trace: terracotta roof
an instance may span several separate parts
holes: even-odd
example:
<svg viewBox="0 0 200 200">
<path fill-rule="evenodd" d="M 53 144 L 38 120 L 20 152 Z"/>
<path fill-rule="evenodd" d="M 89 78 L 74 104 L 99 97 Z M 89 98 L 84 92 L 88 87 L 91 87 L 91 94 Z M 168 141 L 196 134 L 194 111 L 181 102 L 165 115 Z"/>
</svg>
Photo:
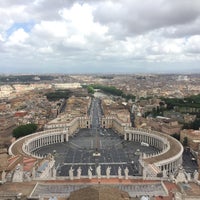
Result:
<svg viewBox="0 0 200 200">
<path fill-rule="evenodd" d="M 23 169 L 24 171 L 28 171 L 32 170 L 33 167 L 37 160 L 38 159 L 34 158 L 26 157 L 21 155 L 17 155 L 15 156 L 14 156 L 8 159 L 8 163 L 7 170 L 11 170 L 15 168 L 18 163 L 19 165 L 19 163 L 23 165 Z"/>
<path fill-rule="evenodd" d="M 0 154 L 0 171 L 1 171 L 5 170 L 8 164 L 7 158 L 8 160 L 8 155 L 6 154 Z"/>
</svg>

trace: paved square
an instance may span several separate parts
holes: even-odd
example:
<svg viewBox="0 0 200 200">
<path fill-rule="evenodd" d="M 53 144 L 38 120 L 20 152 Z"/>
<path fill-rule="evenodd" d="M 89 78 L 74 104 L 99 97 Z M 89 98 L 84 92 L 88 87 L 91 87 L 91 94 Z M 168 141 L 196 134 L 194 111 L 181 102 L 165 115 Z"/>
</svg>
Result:
<svg viewBox="0 0 200 200">
<path fill-rule="evenodd" d="M 101 174 L 106 176 L 106 170 L 109 165 L 111 169 L 110 175 L 118 175 L 118 168 L 121 167 L 122 171 L 122 175 L 124 175 L 124 170 L 127 166 L 129 170 L 129 175 L 141 175 L 139 171 L 139 162 L 138 164 L 139 155 L 136 153 L 139 149 L 141 153 L 154 153 L 158 151 L 155 147 L 149 146 L 143 146 L 138 142 L 130 141 L 126 141 L 111 129 L 81 129 L 77 134 L 72 137 L 70 137 L 68 142 L 53 144 L 37 149 L 37 154 L 44 155 L 50 153 L 54 154 L 56 162 L 58 176 L 69 176 L 69 169 L 72 167 L 74 170 L 74 176 L 76 176 L 78 167 L 81 167 L 82 171 L 81 175 L 88 176 L 88 168 L 91 167 L 92 169 L 92 174 L 96 176 L 96 168 L 99 164 L 101 167 Z M 97 153 L 101 156 L 93 156 Z"/>
</svg>

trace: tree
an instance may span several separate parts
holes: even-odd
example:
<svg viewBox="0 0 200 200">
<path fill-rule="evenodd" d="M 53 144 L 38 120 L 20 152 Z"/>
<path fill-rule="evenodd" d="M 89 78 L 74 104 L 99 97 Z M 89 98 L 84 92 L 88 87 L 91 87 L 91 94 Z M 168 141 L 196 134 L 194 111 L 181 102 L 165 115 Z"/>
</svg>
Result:
<svg viewBox="0 0 200 200">
<path fill-rule="evenodd" d="M 37 128 L 37 125 L 35 124 L 27 124 L 25 125 L 21 125 L 14 129 L 12 134 L 13 136 L 13 137 L 17 138 L 25 136 L 33 133 L 36 132 Z"/>
<path fill-rule="evenodd" d="M 176 133 L 172 134 L 171 136 L 178 140 L 180 140 L 180 134 Z"/>
<path fill-rule="evenodd" d="M 200 119 L 196 119 L 192 124 L 192 128 L 195 130 L 199 130 L 200 126 Z"/>
<path fill-rule="evenodd" d="M 87 87 L 88 93 L 93 94 L 94 94 L 94 88 L 91 86 L 89 86 Z"/>
<path fill-rule="evenodd" d="M 190 129 L 199 130 L 200 126 L 200 119 L 194 119 L 196 120 L 191 123 L 186 123 L 183 125 L 183 129 Z"/>
<path fill-rule="evenodd" d="M 46 95 L 48 100 L 51 101 L 55 101 L 61 99 L 67 99 L 71 96 L 72 92 L 69 90 L 56 90 L 58 91 L 47 93 Z"/>
</svg>

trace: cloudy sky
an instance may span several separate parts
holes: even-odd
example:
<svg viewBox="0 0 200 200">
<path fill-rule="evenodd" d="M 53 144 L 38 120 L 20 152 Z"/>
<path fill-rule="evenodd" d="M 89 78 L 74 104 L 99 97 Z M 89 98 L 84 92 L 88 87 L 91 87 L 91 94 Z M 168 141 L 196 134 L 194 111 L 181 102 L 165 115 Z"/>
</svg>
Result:
<svg viewBox="0 0 200 200">
<path fill-rule="evenodd" d="M 0 73 L 189 73 L 200 72 L 200 0 L 90 0 L 2 0 L 0 3 Z"/>
</svg>

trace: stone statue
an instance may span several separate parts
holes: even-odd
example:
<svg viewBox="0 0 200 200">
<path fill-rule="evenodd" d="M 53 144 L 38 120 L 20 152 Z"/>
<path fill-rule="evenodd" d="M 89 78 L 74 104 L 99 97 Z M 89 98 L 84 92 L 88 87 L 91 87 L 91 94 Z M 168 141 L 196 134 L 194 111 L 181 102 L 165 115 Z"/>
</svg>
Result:
<svg viewBox="0 0 200 200">
<path fill-rule="evenodd" d="M 175 175 L 175 180 L 176 184 L 180 182 L 183 183 L 188 183 L 187 176 L 185 171 L 181 165 L 178 170 L 178 172 L 176 176 Z"/>
<path fill-rule="evenodd" d="M 121 179 L 121 167 L 119 165 L 118 170 L 118 178 Z"/>
<path fill-rule="evenodd" d="M 109 165 L 106 170 L 106 175 L 108 180 L 110 177 L 111 167 Z"/>
<path fill-rule="evenodd" d="M 56 169 L 57 168 L 53 167 L 53 178 L 56 178 Z"/>
<path fill-rule="evenodd" d="M 5 183 L 6 181 L 6 173 L 3 169 L 2 176 L 2 183 Z"/>
<path fill-rule="evenodd" d="M 171 182 L 174 182 L 175 180 L 174 174 L 171 173 L 169 177 Z"/>
<path fill-rule="evenodd" d="M 197 181 L 199 176 L 199 174 L 197 170 L 195 170 L 193 174 L 194 180 Z"/>
<path fill-rule="evenodd" d="M 101 178 L 101 166 L 99 164 L 96 169 L 96 173 L 98 178 Z"/>
<path fill-rule="evenodd" d="M 29 181 L 30 183 L 31 179 L 30 174 L 29 172 L 25 173 L 24 174 L 24 179 L 25 181 Z"/>
<path fill-rule="evenodd" d="M 128 179 L 129 168 L 128 170 L 127 166 L 124 170 L 125 178 L 126 179 Z"/>
<path fill-rule="evenodd" d="M 17 167 L 16 167 L 14 172 L 12 181 L 15 182 L 23 182 L 23 167 L 19 164 L 18 163 Z"/>
<path fill-rule="evenodd" d="M 71 167 L 70 166 L 69 172 L 69 176 L 70 180 L 73 180 L 74 176 L 73 173 L 74 169 Z"/>
<path fill-rule="evenodd" d="M 89 179 L 92 179 L 92 170 L 91 165 L 88 169 L 88 175 Z"/>
<path fill-rule="evenodd" d="M 189 183 L 191 180 L 191 173 L 186 173 L 187 179 Z"/>
<path fill-rule="evenodd" d="M 167 171 L 164 169 L 162 173 L 163 174 L 163 178 L 167 178 Z"/>
<path fill-rule="evenodd" d="M 80 166 L 79 166 L 77 170 L 77 178 L 80 179 L 81 177 L 82 170 Z"/>
<path fill-rule="evenodd" d="M 37 163 L 33 166 L 32 171 L 32 179 L 33 181 L 36 177 L 36 172 L 38 167 L 38 163 Z"/>
<path fill-rule="evenodd" d="M 143 177 L 143 179 L 144 181 L 147 177 L 147 172 L 145 168 L 143 170 L 143 175 L 142 173 Z"/>
</svg>

